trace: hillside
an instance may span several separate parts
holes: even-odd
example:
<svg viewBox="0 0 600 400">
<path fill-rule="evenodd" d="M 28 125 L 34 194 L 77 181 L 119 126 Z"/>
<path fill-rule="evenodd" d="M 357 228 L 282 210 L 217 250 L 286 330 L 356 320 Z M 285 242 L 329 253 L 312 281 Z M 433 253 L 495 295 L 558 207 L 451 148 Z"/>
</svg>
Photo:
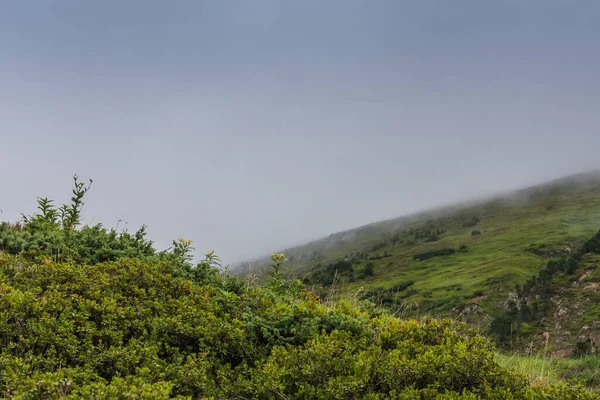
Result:
<svg viewBox="0 0 600 400">
<path fill-rule="evenodd" d="M 370 299 L 405 315 L 426 314 L 459 316 L 485 329 L 505 311 L 506 304 L 516 287 L 539 273 L 540 268 L 549 261 L 564 257 L 575 251 L 600 228 L 600 172 L 591 172 L 557 180 L 478 203 L 441 209 L 378 223 L 331 235 L 325 239 L 282 251 L 290 258 L 291 270 L 316 292 L 324 296 L 352 295 Z M 544 331 L 551 335 L 550 345 L 554 344 L 557 352 L 569 352 L 583 333 L 596 337 L 597 328 L 587 323 L 598 316 L 595 286 L 573 286 L 571 276 L 563 278 L 561 292 L 556 294 L 553 301 L 567 303 L 566 298 L 577 298 L 580 305 L 576 313 L 562 307 L 559 324 L 553 316 L 527 337 L 539 345 L 545 343 Z M 587 257 L 573 273 L 582 280 L 595 280 L 596 257 Z M 243 274 L 250 265 L 265 265 L 264 260 L 240 265 L 237 273 Z"/>
<path fill-rule="evenodd" d="M 87 187 L 75 177 L 72 201 L 56 208 L 48 198 L 38 198 L 39 211 L 18 224 L 0 222 L 0 394 L 7 399 L 256 399 L 524 399 L 598 399 L 592 371 L 594 361 L 557 366 L 537 379 L 534 367 L 520 368 L 533 360 L 502 357 L 490 341 L 457 320 L 433 318 L 401 319 L 366 301 L 324 301 L 309 291 L 298 279 L 284 279 L 286 258 L 281 254 L 272 254 L 270 278 L 261 285 L 232 277 L 219 268 L 219 258 L 210 251 L 200 263 L 193 265 L 191 241 L 181 238 L 173 242 L 173 248 L 159 252 L 145 236 L 145 226 L 133 234 L 96 226 L 81 226 L 80 218 Z M 600 252 L 600 235 L 585 244 L 590 250 Z M 572 377 L 583 377 L 587 388 L 566 381 Z"/>
</svg>

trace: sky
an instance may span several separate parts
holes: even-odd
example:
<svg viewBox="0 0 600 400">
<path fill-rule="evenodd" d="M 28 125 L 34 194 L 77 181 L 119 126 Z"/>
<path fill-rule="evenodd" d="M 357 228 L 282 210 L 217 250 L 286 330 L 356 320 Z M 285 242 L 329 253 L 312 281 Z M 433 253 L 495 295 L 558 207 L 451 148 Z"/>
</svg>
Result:
<svg viewBox="0 0 600 400">
<path fill-rule="evenodd" d="M 192 239 L 198 254 L 212 249 L 230 264 L 375 221 L 524 186 L 600 166 L 600 78 L 600 2 L 556 0 L 409 0 L 232 0 L 194 1 L 112 0 L 89 2 L 74 0 L 4 2 L 0 16 L 0 207 L 2 220 L 16 220 L 21 213 L 34 213 L 37 196 L 68 202 L 73 174 L 95 179 L 84 209 L 85 222 L 135 230 L 144 223 L 159 248 L 167 248 L 176 237 Z"/>
</svg>

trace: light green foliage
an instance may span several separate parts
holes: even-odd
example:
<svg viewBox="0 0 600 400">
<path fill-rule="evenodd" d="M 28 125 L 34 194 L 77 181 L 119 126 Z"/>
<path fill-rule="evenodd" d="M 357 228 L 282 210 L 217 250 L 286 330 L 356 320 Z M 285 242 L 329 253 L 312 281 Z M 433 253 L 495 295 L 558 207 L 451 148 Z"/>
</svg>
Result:
<svg viewBox="0 0 600 400">
<path fill-rule="evenodd" d="M 339 300 L 324 303 L 296 279 L 287 279 L 285 254 L 273 253 L 269 280 L 262 286 L 246 284 L 222 270 L 219 258 L 211 251 L 194 267 L 191 240 L 179 238 L 168 251 L 158 252 L 145 237 L 145 225 L 134 234 L 107 231 L 99 225 L 79 227 L 84 194 L 90 189 L 76 181 L 72 203 L 55 210 L 49 199 L 38 199 L 40 213 L 28 218 L 24 227 L 0 224 L 0 310 L 0 392 L 4 398 L 19 399 L 95 398 L 100 399 L 382 399 L 591 399 L 596 397 L 581 387 L 559 383 L 532 385 L 525 376 L 499 364 L 492 343 L 464 325 L 448 319 L 401 320 L 368 302 Z M 331 263 L 332 270 L 353 273 L 352 261 Z M 408 279 L 391 287 L 398 292 L 406 291 L 417 282 Z M 428 230 L 424 240 L 447 233 L 444 229 Z M 391 258 L 386 250 L 370 260 Z"/>
<path fill-rule="evenodd" d="M 490 343 L 462 325 L 446 320 L 403 321 L 381 312 L 372 312 L 348 303 L 327 307 L 311 294 L 303 291 L 279 293 L 267 288 L 238 286 L 234 291 L 224 290 L 219 278 L 200 284 L 177 276 L 178 270 L 168 263 L 127 260 L 91 265 L 77 265 L 51 262 L 44 265 L 27 264 L 21 268 L 16 267 L 21 261 L 16 257 L 3 255 L 0 262 L 0 391 L 14 398 L 54 398 L 65 396 L 76 398 L 165 398 L 174 396 L 228 398 L 234 397 L 274 399 L 304 399 L 413 398 L 477 398 L 488 395 L 492 398 L 536 398 L 524 379 L 504 369 L 495 362 Z M 555 388 L 547 390 L 568 390 L 570 398 L 584 398 L 586 392 Z"/>
</svg>

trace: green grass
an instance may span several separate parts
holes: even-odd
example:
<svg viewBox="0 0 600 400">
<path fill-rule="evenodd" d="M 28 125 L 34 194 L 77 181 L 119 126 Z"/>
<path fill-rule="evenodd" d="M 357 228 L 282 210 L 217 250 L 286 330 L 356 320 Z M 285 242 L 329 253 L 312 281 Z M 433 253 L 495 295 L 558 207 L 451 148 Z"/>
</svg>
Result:
<svg viewBox="0 0 600 400">
<path fill-rule="evenodd" d="M 555 362 L 552 360 L 541 357 L 529 357 L 513 355 L 508 355 L 497 353 L 495 360 L 502 366 L 516 372 L 529 378 L 531 384 L 538 386 L 556 382 L 561 380 L 560 374 Z"/>
<path fill-rule="evenodd" d="M 509 355 L 497 353 L 495 359 L 502 366 L 528 377 L 532 385 L 538 386 L 550 384 L 560 381 L 581 383 L 596 393 L 600 394 L 600 357 L 596 356 L 590 356 L 578 359 L 546 358 L 539 356 L 529 356 Z"/>
<path fill-rule="evenodd" d="M 374 261 L 375 276 L 351 281 L 345 277 L 344 289 L 353 293 L 362 287 L 367 290 L 388 288 L 402 281 L 414 280 L 413 290 L 418 292 L 405 300 L 415 303 L 430 301 L 457 303 L 457 297 L 464 301 L 477 292 L 483 292 L 486 297 L 482 301 L 484 305 L 494 303 L 505 296 L 508 289 L 536 274 L 547 259 L 528 250 L 529 245 L 546 245 L 552 248 L 572 247 L 594 234 L 600 226 L 600 177 L 594 176 L 588 180 L 580 181 L 563 180 L 522 191 L 513 195 L 495 199 L 479 204 L 429 212 L 418 215 L 378 223 L 333 235 L 320 241 L 283 251 L 292 260 L 289 267 L 298 276 L 307 276 L 319 266 L 361 253 L 367 257 L 387 251 L 390 257 Z M 462 245 L 467 245 L 467 251 L 443 257 L 436 257 L 423 261 L 412 259 L 415 254 L 443 248 L 458 248 Z M 426 243 L 410 234 L 410 229 L 429 229 L 446 229 L 436 242 Z M 476 215 L 480 220 L 476 227 L 465 227 L 463 223 Z M 363 257 L 354 267 L 358 271 L 367 261 Z M 481 230 L 481 235 L 471 236 L 473 229 Z M 390 241 L 395 234 L 399 238 L 395 244 Z M 381 248 L 373 251 L 374 245 Z"/>
</svg>

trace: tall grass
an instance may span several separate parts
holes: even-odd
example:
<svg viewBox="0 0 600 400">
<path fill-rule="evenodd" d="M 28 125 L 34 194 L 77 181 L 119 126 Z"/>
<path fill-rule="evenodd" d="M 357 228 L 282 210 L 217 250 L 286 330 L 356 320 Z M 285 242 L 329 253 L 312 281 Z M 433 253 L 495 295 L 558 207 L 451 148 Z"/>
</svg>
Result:
<svg viewBox="0 0 600 400">
<path fill-rule="evenodd" d="M 497 353 L 495 359 L 502 366 L 517 372 L 528 377 L 532 385 L 537 386 L 545 385 L 562 381 L 581 383 L 596 393 L 600 394 L 600 356 L 589 356 L 577 359 L 550 358 L 546 358 L 540 355 L 534 356 L 506 355 L 508 354 Z"/>
<path fill-rule="evenodd" d="M 551 359 L 548 359 L 541 356 L 530 356 L 508 355 L 497 353 L 496 356 L 496 361 L 502 366 L 512 370 L 528 377 L 532 385 L 539 386 L 558 381 L 560 379 L 557 367 L 553 363 Z"/>
</svg>

